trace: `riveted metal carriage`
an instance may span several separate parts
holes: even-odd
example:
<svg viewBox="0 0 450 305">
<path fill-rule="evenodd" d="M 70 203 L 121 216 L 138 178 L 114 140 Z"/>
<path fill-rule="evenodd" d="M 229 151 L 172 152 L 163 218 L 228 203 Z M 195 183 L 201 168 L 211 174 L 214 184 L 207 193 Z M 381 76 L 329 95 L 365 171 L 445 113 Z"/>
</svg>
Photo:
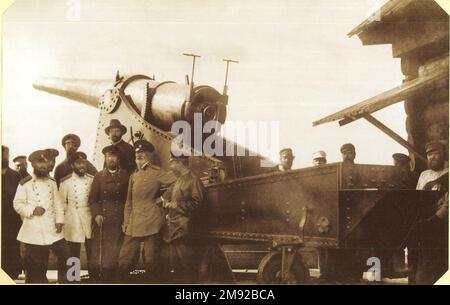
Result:
<svg viewBox="0 0 450 305">
<path fill-rule="evenodd" d="M 203 222 L 198 232 L 225 244 L 242 243 L 254 249 L 261 245 L 267 245 L 268 252 L 258 263 L 258 278 L 260 282 L 304 282 L 308 275 L 308 268 L 302 257 L 302 249 L 329 249 L 339 253 L 339 250 L 364 253 L 389 260 L 389 251 L 401 248 L 418 216 L 430 214 L 437 195 L 431 192 L 417 191 L 411 181 L 412 173 L 393 166 L 369 165 L 348 165 L 341 162 L 322 166 L 282 172 L 269 173 L 207 186 L 207 200 L 201 218 Z M 364 271 L 365 261 L 369 257 L 349 255 L 339 260 L 341 265 L 358 265 L 360 274 Z"/>
</svg>

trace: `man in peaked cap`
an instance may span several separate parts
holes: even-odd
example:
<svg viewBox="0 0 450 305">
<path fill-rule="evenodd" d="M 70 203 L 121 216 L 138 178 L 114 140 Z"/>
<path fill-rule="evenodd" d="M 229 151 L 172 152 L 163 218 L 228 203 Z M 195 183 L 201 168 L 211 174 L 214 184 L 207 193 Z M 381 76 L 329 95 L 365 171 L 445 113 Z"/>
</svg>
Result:
<svg viewBox="0 0 450 305">
<path fill-rule="evenodd" d="M 292 169 L 293 161 L 295 158 L 295 157 L 291 148 L 285 148 L 280 151 L 280 163 L 278 167 L 279 171 L 285 171 L 290 170 Z"/>
<path fill-rule="evenodd" d="M 393 161 L 393 165 L 396 166 L 403 168 L 409 168 L 410 170 L 410 164 L 411 160 L 410 157 L 402 153 L 395 153 L 392 155 Z"/>
<path fill-rule="evenodd" d="M 20 175 L 9 167 L 9 148 L 2 145 L 2 173 L 1 188 L 2 192 L 1 207 L 1 267 L 12 279 L 16 279 L 21 272 L 22 268 L 21 264 L 20 245 L 17 239 L 17 235 L 21 226 L 22 222 L 19 215 L 15 211 L 13 205 L 13 201 L 19 182 L 21 179 Z"/>
<path fill-rule="evenodd" d="M 447 160 L 447 153 L 448 149 L 446 145 L 439 141 L 433 141 L 425 144 L 425 149 L 427 157 L 429 169 L 422 172 L 417 183 L 417 190 L 439 191 L 445 193 L 435 205 L 432 215 L 418 221 L 415 237 L 416 235 L 419 247 L 417 265 L 412 268 L 415 272 L 413 279 L 416 284 L 432 284 L 439 279 L 448 268 L 448 173 L 448 169 L 445 165 Z"/>
<path fill-rule="evenodd" d="M 415 172 L 411 170 L 411 160 L 409 156 L 405 154 L 401 153 L 395 153 L 392 155 L 393 161 L 393 165 L 401 170 L 401 180 L 403 185 L 408 189 L 415 189 L 419 175 Z M 385 271 L 383 273 L 388 277 L 393 278 L 404 277 L 407 270 L 405 263 L 405 257 L 404 248 L 391 251 L 389 250 L 385 251 L 392 256 L 391 260 L 388 264 L 384 264 Z M 408 245 L 405 246 L 409 248 L 408 257 L 408 261 L 411 262 L 414 260 L 414 254 L 411 250 Z"/>
<path fill-rule="evenodd" d="M 402 179 L 405 185 L 409 188 L 415 188 L 417 184 L 419 176 L 418 173 L 415 172 L 411 170 L 411 160 L 409 156 L 401 153 L 395 153 L 392 155 L 393 161 L 393 165 L 402 169 L 403 175 Z"/>
<path fill-rule="evenodd" d="M 196 211 L 202 203 L 204 194 L 204 189 L 199 177 L 194 174 L 189 168 L 189 156 L 184 154 L 173 154 L 171 151 L 170 168 L 177 177 L 176 182 L 170 186 L 163 196 L 163 207 L 167 209 L 167 213 L 163 236 L 165 242 L 169 244 L 172 262 L 179 262 L 174 266 L 179 265 L 181 270 L 175 269 L 176 275 L 186 282 L 191 283 L 198 281 L 198 267 L 196 262 L 200 253 L 199 249 L 196 249 L 191 239 L 191 233 L 192 226 L 191 221 Z"/>
<path fill-rule="evenodd" d="M 314 166 L 318 166 L 323 165 L 327 163 L 326 154 L 324 151 L 318 151 L 314 153 L 312 157 Z"/>
<path fill-rule="evenodd" d="M 268 172 L 275 172 L 282 171 L 282 172 L 286 171 L 291 170 L 293 162 L 295 158 L 295 157 L 291 148 L 285 148 L 280 150 L 279 155 L 279 163 L 275 166 L 268 168 Z"/>
<path fill-rule="evenodd" d="M 127 170 L 130 174 L 133 173 L 136 168 L 135 157 L 135 151 L 132 145 L 126 142 L 121 138 L 127 133 L 127 128 L 123 125 L 122 125 L 120 121 L 116 119 L 111 119 L 109 125 L 105 129 L 105 133 L 109 136 L 112 145 L 115 145 L 118 149 L 121 155 L 120 161 L 120 165 L 122 168 Z"/>
<path fill-rule="evenodd" d="M 354 162 L 356 155 L 356 151 L 354 145 L 350 143 L 345 143 L 347 144 L 342 145 L 340 149 L 340 150 L 342 157 L 342 161 L 343 163 L 354 164 Z"/>
<path fill-rule="evenodd" d="M 68 164 L 73 168 L 73 173 L 61 179 L 60 190 L 62 202 L 65 207 L 64 230 L 64 237 L 68 244 L 70 256 L 80 258 L 80 252 L 81 244 L 84 243 L 88 261 L 88 270 L 90 271 L 91 254 L 92 220 L 91 210 L 89 205 L 88 198 L 92 182 L 94 177 L 87 172 L 87 158 L 85 153 L 76 151 L 68 159 Z"/>
<path fill-rule="evenodd" d="M 27 170 L 28 165 L 27 162 L 27 157 L 23 155 L 19 155 L 21 156 L 16 156 L 13 160 L 14 165 L 15 163 L 15 170 L 18 172 L 22 179 L 30 175 Z"/>
<path fill-rule="evenodd" d="M 68 255 L 66 246 L 63 236 L 64 208 L 55 181 L 48 176 L 48 161 L 44 150 L 40 150 L 32 153 L 28 158 L 32 165 L 33 169 L 33 175 L 21 180 L 18 187 L 14 200 L 14 208 L 23 220 L 17 239 L 25 244 L 25 261 L 26 283 L 47 283 L 46 275 L 49 255 L 49 250 L 52 250 L 58 259 L 58 282 L 66 282 L 66 263 Z"/>
<path fill-rule="evenodd" d="M 73 172 L 72 167 L 68 163 L 68 157 L 77 151 L 81 144 L 80 138 L 74 134 L 66 134 L 62 139 L 62 145 L 66 151 L 66 159 L 63 161 L 56 167 L 54 176 L 58 187 L 59 187 L 60 181 L 63 177 L 65 177 Z M 87 172 L 91 175 L 95 175 L 97 172 L 96 168 L 87 160 Z"/>
<path fill-rule="evenodd" d="M 140 245 L 143 241 L 145 254 L 144 263 L 147 277 L 149 281 L 155 281 L 159 272 L 157 269 L 158 265 L 161 237 L 160 232 L 164 222 L 164 212 L 162 206 L 157 204 L 158 194 L 163 185 L 169 185 L 176 181 L 176 177 L 172 172 L 163 170 L 157 166 L 151 164 L 152 156 L 154 149 L 153 145 L 149 142 L 145 140 L 137 140 L 134 145 L 136 158 L 137 170 L 130 176 L 127 200 L 125 206 L 124 214 L 123 231 L 125 235 L 119 258 L 119 272 L 123 280 L 127 280 L 129 272 L 132 271 L 136 262 L 135 257 L 139 257 Z"/>
<path fill-rule="evenodd" d="M 448 175 L 448 167 L 445 166 L 445 162 L 447 158 L 446 152 L 447 150 L 444 144 L 437 141 L 426 143 L 425 148 L 429 169 L 422 172 L 419 178 L 417 186 L 417 190 L 439 190 L 442 185 L 438 183 L 432 183 L 444 175 Z"/>
<path fill-rule="evenodd" d="M 120 159 L 120 155 L 119 151 L 115 145 L 108 145 L 102 151 L 105 158 L 105 167 L 94 176 L 89 194 L 88 201 L 94 221 L 94 225 L 92 235 L 91 264 L 90 277 L 94 282 L 102 282 L 111 283 L 116 280 L 116 273 L 120 248 L 122 242 L 123 236 L 121 227 L 123 223 L 124 207 L 127 197 L 127 193 L 129 181 L 129 175 L 127 171 L 119 166 Z"/>
<path fill-rule="evenodd" d="M 55 167 L 56 159 L 56 158 L 59 154 L 58 150 L 51 148 L 47 148 L 49 149 L 45 149 L 45 152 L 49 161 L 49 166 L 48 171 L 50 176 L 51 171 L 52 173 Z"/>
</svg>

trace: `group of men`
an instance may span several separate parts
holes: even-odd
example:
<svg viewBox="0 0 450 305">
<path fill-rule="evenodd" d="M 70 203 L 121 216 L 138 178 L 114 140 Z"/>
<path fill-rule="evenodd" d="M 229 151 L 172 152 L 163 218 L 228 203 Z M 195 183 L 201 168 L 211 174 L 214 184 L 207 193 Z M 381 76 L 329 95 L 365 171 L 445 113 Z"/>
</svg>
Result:
<svg viewBox="0 0 450 305">
<path fill-rule="evenodd" d="M 279 163 L 274 167 L 269 169 L 272 171 L 287 171 L 292 169 L 293 163 L 295 157 L 291 148 L 283 148 L 279 153 Z M 343 163 L 348 163 L 353 164 L 356 156 L 356 151 L 354 145 L 350 143 L 345 143 L 347 144 L 342 145 L 340 149 L 341 154 Z M 316 152 L 312 155 L 312 162 L 314 166 L 319 166 L 327 164 L 327 157 L 326 152 L 321 150 Z M 400 154 L 402 155 L 407 157 L 406 155 Z"/>
<path fill-rule="evenodd" d="M 59 154 L 56 149 L 37 150 L 29 155 L 28 159 L 34 170 L 29 175 L 25 156 L 19 156 L 13 159 L 17 172 L 9 168 L 9 149 L 2 145 L 2 267 L 12 278 L 16 278 L 24 268 L 27 283 L 45 283 L 50 250 L 57 256 L 58 282 L 67 282 L 67 259 L 71 257 L 80 258 L 81 244 L 85 245 L 89 277 L 94 282 L 127 282 L 139 259 L 142 255 L 148 282 L 157 282 L 173 273 L 179 278 L 188 282 L 196 282 L 199 276 L 201 253 L 193 244 L 190 233 L 192 215 L 203 202 L 203 186 L 199 178 L 189 169 L 187 156 L 180 154 L 170 155 L 170 170 L 166 171 L 152 163 L 155 147 L 146 140 L 137 140 L 133 146 L 122 140 L 128 129 L 114 118 L 105 130 L 112 143 L 103 148 L 104 162 L 103 169 L 99 171 L 88 161 L 85 153 L 78 151 L 81 144 L 80 138 L 72 133 L 64 136 L 61 143 L 66 152 L 66 159 L 55 168 L 55 160 Z M 414 229 L 415 239 L 407 245 L 410 255 L 410 267 L 415 270 L 411 277 L 415 283 L 432 283 L 446 266 L 446 242 L 448 219 L 448 167 L 446 146 L 440 142 L 430 142 L 425 147 L 429 169 L 421 173 L 420 177 L 412 175 L 412 182 L 418 190 L 442 190 L 446 194 L 438 202 L 433 216 L 420 220 Z M 280 150 L 280 163 L 272 170 L 287 171 L 291 169 L 295 157 L 291 148 Z M 356 150 L 354 144 L 348 143 L 341 146 L 342 163 L 354 164 Z M 411 172 L 410 158 L 403 154 L 393 154 L 393 164 Z M 314 166 L 322 166 L 328 162 L 325 151 L 318 151 L 312 157 Z M 22 263 L 19 242 L 24 243 L 25 253 Z"/>
<path fill-rule="evenodd" d="M 141 243 L 143 243 L 143 258 L 148 282 L 155 282 L 174 274 L 178 280 L 196 282 L 200 256 L 190 242 L 190 217 L 203 201 L 203 186 L 198 177 L 189 169 L 187 156 L 176 153 L 170 155 L 170 170 L 166 171 L 151 163 L 155 147 L 144 139 L 137 140 L 132 146 L 121 139 L 128 129 L 117 120 L 113 119 L 105 130 L 111 140 L 111 144 L 103 148 L 104 168 L 99 171 L 88 161 L 85 153 L 78 151 L 81 141 L 77 135 L 69 134 L 63 137 L 62 143 L 67 155 L 64 161 L 56 167 L 53 178 L 51 177 L 58 151 L 54 149 L 37 150 L 29 155 L 28 160 L 34 169 L 32 174 L 21 174 L 9 168 L 9 149 L 2 145 L 2 268 L 13 278 L 17 278 L 24 267 L 26 283 L 46 283 L 50 249 L 56 255 L 58 268 L 58 282 L 67 283 L 68 258 L 80 258 L 81 244 L 85 245 L 89 278 L 95 283 L 127 282 L 130 272 L 134 270 L 141 254 Z M 22 265 L 19 242 L 24 243 L 25 253 Z M 168 248 L 166 257 L 160 254 L 163 248 Z M 14 159 L 18 164 L 22 159 Z"/>
<path fill-rule="evenodd" d="M 386 269 L 390 271 L 386 275 L 398 275 L 407 273 L 411 283 L 424 284 L 433 284 L 448 268 L 447 260 L 448 255 L 448 155 L 446 145 L 440 141 L 431 141 L 424 146 L 429 168 L 419 175 L 411 170 L 411 158 L 403 153 L 396 153 L 392 155 L 393 165 L 402 168 L 407 174 L 404 178 L 407 185 L 418 190 L 441 191 L 444 195 L 438 200 L 433 208 L 435 212 L 429 217 L 421 217 L 411 230 L 411 234 L 405 241 L 404 247 L 408 248 L 408 266 L 404 268 L 404 253 L 403 248 L 393 254 L 392 265 Z M 272 170 L 279 171 L 290 171 L 295 157 L 290 147 L 280 150 L 280 163 Z M 356 156 L 356 150 L 354 145 L 346 142 L 340 149 L 343 164 L 353 164 Z M 313 154 L 313 166 L 320 166 L 327 163 L 326 154 L 323 150 Z M 328 254 L 323 251 L 319 251 L 319 264 L 324 260 L 322 256 Z M 321 270 L 322 274 L 326 274 L 327 270 Z"/>
</svg>

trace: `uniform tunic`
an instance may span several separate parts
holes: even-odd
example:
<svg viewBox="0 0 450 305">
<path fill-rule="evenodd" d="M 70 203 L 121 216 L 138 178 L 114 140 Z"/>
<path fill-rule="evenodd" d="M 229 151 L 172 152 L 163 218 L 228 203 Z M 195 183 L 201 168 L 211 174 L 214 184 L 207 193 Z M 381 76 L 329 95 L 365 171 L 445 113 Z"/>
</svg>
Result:
<svg viewBox="0 0 450 305">
<path fill-rule="evenodd" d="M 93 180 L 93 176 L 87 174 L 81 177 L 74 173 L 70 174 L 72 175 L 67 176 L 61 180 L 60 191 L 65 210 L 65 215 L 64 236 L 67 241 L 78 243 L 84 243 L 86 239 L 90 239 L 92 234 L 92 218 L 91 211 L 88 200 L 89 193 Z"/>
<path fill-rule="evenodd" d="M 64 223 L 64 208 L 62 204 L 61 198 L 54 180 L 48 177 L 42 178 L 37 178 L 34 174 L 32 176 L 22 180 L 17 190 L 14 200 L 14 209 L 23 218 L 23 222 L 17 237 L 18 240 L 27 244 L 38 245 L 50 245 L 63 238 L 63 232 L 56 233 L 55 223 Z M 45 209 L 44 215 L 39 216 L 33 215 L 33 212 L 36 207 L 41 207 Z"/>
<path fill-rule="evenodd" d="M 27 178 L 25 177 L 32 176 L 27 172 L 29 171 L 24 170 L 26 171 L 18 172 L 21 178 L 22 179 Z"/>
<path fill-rule="evenodd" d="M 170 251 L 170 255 L 172 262 L 177 262 L 174 267 L 176 276 L 181 278 L 188 283 L 194 283 L 198 278 L 199 274 L 199 265 L 201 258 L 206 252 L 206 248 L 189 238 L 190 233 L 192 232 L 191 221 L 194 211 L 198 209 L 203 199 L 203 186 L 199 178 L 190 171 L 188 171 L 180 176 L 177 180 L 167 191 L 163 196 L 167 200 L 177 205 L 177 207 L 168 209 L 167 221 L 163 233 L 164 241 L 169 242 Z M 180 269 L 177 269 L 177 264 Z"/>
<path fill-rule="evenodd" d="M 103 268 L 114 268 L 116 267 L 122 239 L 122 231 L 121 226 L 123 222 L 124 206 L 126 200 L 128 185 L 128 180 L 129 174 L 121 168 L 114 173 L 109 172 L 106 168 L 95 175 L 92 183 L 88 201 L 91 208 L 92 217 L 95 219 L 96 215 L 101 215 L 105 218 L 101 229 L 95 223 L 93 233 L 93 251 L 92 256 L 94 263 L 98 264 L 101 259 Z M 100 259 L 100 245 L 102 248 L 102 256 Z"/>
<path fill-rule="evenodd" d="M 19 215 L 14 211 L 13 202 L 19 182 L 21 179 L 19 174 L 15 171 L 7 167 L 6 172 L 2 176 L 2 199 L 1 203 L 2 207 L 1 218 L 1 247 L 2 251 L 1 260 L 1 267 L 10 277 L 15 278 L 19 275 L 21 268 L 20 246 L 17 240 L 17 235 L 21 226 L 22 222 Z"/>
<path fill-rule="evenodd" d="M 448 269 L 448 167 L 440 171 L 436 171 L 429 169 L 421 173 L 417 186 L 418 191 L 419 190 L 446 191 L 444 195 L 436 204 L 434 209 L 436 221 L 427 221 L 419 225 L 415 232 L 418 239 L 418 257 L 415 268 L 414 280 L 416 284 L 432 284 L 441 277 L 444 272 Z"/>
<path fill-rule="evenodd" d="M 419 190 L 424 190 L 427 183 L 431 182 L 448 173 L 448 168 L 445 168 L 439 171 L 435 171 L 431 169 L 426 170 L 421 173 L 418 181 L 416 189 Z M 435 188 L 431 190 L 436 190 Z"/>
<path fill-rule="evenodd" d="M 164 235 L 164 241 L 169 242 L 182 237 L 185 236 L 191 232 L 190 220 L 193 212 L 199 207 L 203 199 L 203 193 L 204 191 L 203 186 L 200 180 L 195 174 L 189 171 L 183 175 L 172 185 L 169 188 L 163 197 L 168 200 L 177 204 L 177 208 L 169 210 L 167 217 L 167 226 Z"/>
<path fill-rule="evenodd" d="M 162 185 L 167 185 L 172 183 L 177 179 L 171 171 L 165 171 L 151 164 L 147 163 L 143 168 L 133 173 L 130 177 L 130 183 L 128 189 L 128 196 L 125 208 L 124 226 L 126 235 L 134 237 L 140 237 L 147 236 L 159 233 L 164 223 L 164 211 L 162 207 L 154 202 Z"/>
<path fill-rule="evenodd" d="M 59 186 L 61 181 L 60 180 L 70 174 L 74 172 L 71 166 L 68 162 L 67 157 L 65 160 L 58 165 L 55 169 L 54 177 L 56 181 L 58 188 Z M 97 169 L 88 160 L 87 163 L 87 173 L 88 173 L 93 176 L 97 173 Z"/>
</svg>

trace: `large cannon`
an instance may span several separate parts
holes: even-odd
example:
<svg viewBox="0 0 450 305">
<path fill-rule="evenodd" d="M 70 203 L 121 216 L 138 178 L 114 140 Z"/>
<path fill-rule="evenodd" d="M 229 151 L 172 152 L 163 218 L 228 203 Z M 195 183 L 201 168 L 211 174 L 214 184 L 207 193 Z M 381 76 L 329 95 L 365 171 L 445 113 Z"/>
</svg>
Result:
<svg viewBox="0 0 450 305">
<path fill-rule="evenodd" d="M 226 108 L 228 97 L 225 89 L 223 95 L 208 85 L 195 86 L 191 84 L 182 85 L 171 81 L 156 82 L 153 78 L 144 75 L 122 76 L 117 73 L 115 81 L 101 80 L 54 78 L 50 77 L 39 78 L 33 85 L 35 89 L 43 91 L 99 108 L 99 116 L 94 153 L 92 157 L 93 164 L 100 169 L 103 165 L 102 148 L 110 144 L 109 136 L 104 133 L 104 129 L 109 123 L 110 119 L 118 119 L 127 127 L 129 132 L 126 136 L 131 142 L 136 138 L 144 138 L 152 142 L 156 149 L 156 161 L 164 168 L 168 166 L 169 153 L 172 141 L 179 134 L 170 131 L 172 124 L 177 121 L 184 121 L 193 127 L 194 123 L 194 114 L 201 114 L 202 124 L 213 121 L 223 124 L 226 118 Z M 222 179 L 230 179 L 258 174 L 265 170 L 259 166 L 262 157 L 228 140 L 222 139 L 224 150 L 229 146 L 236 155 L 228 156 L 221 154 L 191 158 L 191 166 L 197 174 L 206 179 L 212 175 L 218 176 L 210 171 L 219 168 L 228 174 Z M 244 151 L 244 156 L 236 156 L 237 151 Z M 203 134 L 202 141 L 207 135 Z"/>
<path fill-rule="evenodd" d="M 256 261 L 259 283 L 282 282 L 303 283 L 310 275 L 302 257 L 304 248 L 327 249 L 348 254 L 341 258 L 335 272 L 342 272 L 345 266 L 359 266 L 351 269 L 360 272 L 364 270 L 366 255 L 351 255 L 355 252 L 400 248 L 418 215 L 426 215 L 436 197 L 435 193 L 416 191 L 409 183 L 408 173 L 391 166 L 334 164 L 285 172 L 269 173 L 260 166 L 261 156 L 250 156 L 246 149 L 247 156 L 190 156 L 190 167 L 202 177 L 206 187 L 206 201 L 202 210 L 198 213 L 196 233 L 214 243 L 223 244 L 245 244 L 256 249 L 262 246 L 267 248 L 266 255 Z M 95 106 L 100 110 L 93 162 L 99 168 L 103 167 L 102 148 L 110 143 L 104 129 L 111 119 L 119 119 L 130 131 L 129 138 L 144 137 L 155 145 L 157 156 L 162 167 L 167 167 L 171 143 L 176 134 L 170 131 L 170 124 L 178 119 L 192 123 L 194 113 L 201 113 L 204 119 L 224 122 L 228 97 L 207 86 L 178 85 L 172 82 L 156 82 L 147 76 L 136 75 L 128 77 L 117 76 L 115 81 L 83 80 L 46 78 L 38 81 L 33 85 L 37 89 Z M 225 180 L 210 179 L 215 168 L 221 168 L 225 173 Z M 378 255 L 387 259 L 389 255 L 382 251 Z"/>
</svg>

